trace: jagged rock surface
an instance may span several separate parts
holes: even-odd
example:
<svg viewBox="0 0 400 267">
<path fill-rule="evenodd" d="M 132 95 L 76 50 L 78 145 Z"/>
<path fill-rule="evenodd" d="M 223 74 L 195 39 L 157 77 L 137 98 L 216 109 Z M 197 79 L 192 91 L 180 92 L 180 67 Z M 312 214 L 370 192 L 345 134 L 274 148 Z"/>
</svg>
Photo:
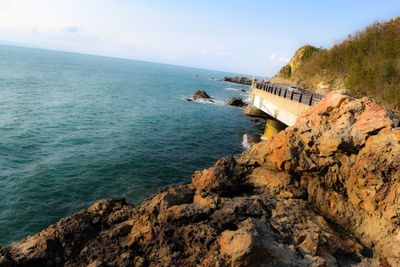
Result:
<svg viewBox="0 0 400 267">
<path fill-rule="evenodd" d="M 23 265 L 42 266 L 263 266 L 400 266 L 400 181 L 400 129 L 393 128 L 385 110 L 368 99 L 357 100 L 338 94 L 332 94 L 315 106 L 293 126 L 271 138 L 255 145 L 241 155 L 221 159 L 210 168 L 195 173 L 190 184 L 166 188 L 146 200 L 139 206 L 135 207 L 122 200 L 99 200 L 88 208 L 60 221 L 39 233 L 0 250 L 0 265 L 7 266 Z"/>
<path fill-rule="evenodd" d="M 240 107 L 246 106 L 247 104 L 239 97 L 234 97 L 232 98 L 231 98 L 226 102 L 227 104 L 228 105 Z"/>
<path fill-rule="evenodd" d="M 195 100 L 200 99 L 204 99 L 211 100 L 212 98 L 208 93 L 202 90 L 197 90 L 193 95 L 193 99 Z"/>
</svg>

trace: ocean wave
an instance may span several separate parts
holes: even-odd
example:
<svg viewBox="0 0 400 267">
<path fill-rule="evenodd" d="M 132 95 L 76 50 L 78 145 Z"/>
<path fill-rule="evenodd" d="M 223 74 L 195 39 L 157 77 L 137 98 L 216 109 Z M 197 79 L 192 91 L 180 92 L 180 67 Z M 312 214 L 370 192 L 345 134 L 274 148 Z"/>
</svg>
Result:
<svg viewBox="0 0 400 267">
<path fill-rule="evenodd" d="M 264 140 L 262 135 L 254 133 L 245 133 L 243 136 L 242 141 L 242 145 L 245 149 L 249 149 L 252 145 L 261 141 L 262 140 Z"/>
<path fill-rule="evenodd" d="M 249 96 L 245 96 L 243 99 L 243 102 L 247 103 L 245 104 L 250 104 L 251 103 L 251 99 L 249 98 L 247 97 Z"/>
<path fill-rule="evenodd" d="M 242 144 L 243 148 L 248 149 L 252 146 L 251 145 L 249 142 L 248 134 L 247 133 L 243 135 Z"/>
<path fill-rule="evenodd" d="M 212 99 L 212 101 L 205 99 L 197 99 L 192 102 L 194 102 L 202 104 L 209 104 L 220 105 L 224 105 L 226 104 L 224 100 Z"/>
<path fill-rule="evenodd" d="M 226 91 L 239 91 L 239 89 L 230 87 L 228 87 L 223 89 Z"/>
<path fill-rule="evenodd" d="M 198 99 L 194 100 L 193 97 L 182 97 L 181 100 L 193 102 L 203 104 L 223 105 L 227 104 L 226 103 L 226 101 L 219 99 Z"/>
</svg>

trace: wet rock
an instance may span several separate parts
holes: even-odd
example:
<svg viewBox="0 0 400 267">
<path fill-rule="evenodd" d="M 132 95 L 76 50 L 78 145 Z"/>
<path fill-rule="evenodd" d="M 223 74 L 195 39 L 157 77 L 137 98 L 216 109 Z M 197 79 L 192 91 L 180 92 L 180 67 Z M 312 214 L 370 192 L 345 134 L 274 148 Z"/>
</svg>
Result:
<svg viewBox="0 0 400 267">
<path fill-rule="evenodd" d="M 247 105 L 241 98 L 237 97 L 234 97 L 230 99 L 226 102 L 227 104 L 228 105 L 240 107 L 246 106 Z"/>
<path fill-rule="evenodd" d="M 194 100 L 203 99 L 211 100 L 213 98 L 204 91 L 202 90 L 198 90 L 193 94 L 193 98 Z"/>
</svg>

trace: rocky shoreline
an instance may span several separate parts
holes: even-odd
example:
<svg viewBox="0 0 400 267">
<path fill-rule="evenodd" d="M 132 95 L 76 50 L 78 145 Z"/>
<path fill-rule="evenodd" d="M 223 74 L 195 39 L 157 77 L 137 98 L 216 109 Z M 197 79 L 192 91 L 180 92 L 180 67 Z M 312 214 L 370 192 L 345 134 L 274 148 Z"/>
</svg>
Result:
<svg viewBox="0 0 400 267">
<path fill-rule="evenodd" d="M 0 266 L 352 266 L 400 266 L 400 128 L 395 128 L 386 110 L 368 98 L 356 99 L 344 95 L 332 93 L 314 106 L 292 126 L 267 140 L 254 145 L 240 155 L 221 159 L 208 169 L 194 173 L 190 184 L 168 187 L 150 197 L 137 207 L 123 200 L 99 200 L 89 207 L 61 220 L 37 234 L 4 248 L 0 248 Z"/>
</svg>

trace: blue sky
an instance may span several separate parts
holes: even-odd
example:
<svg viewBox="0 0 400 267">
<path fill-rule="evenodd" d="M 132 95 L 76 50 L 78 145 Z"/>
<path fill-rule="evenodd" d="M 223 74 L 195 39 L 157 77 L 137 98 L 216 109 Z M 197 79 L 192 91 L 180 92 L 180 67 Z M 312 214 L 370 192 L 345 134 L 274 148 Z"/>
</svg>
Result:
<svg viewBox="0 0 400 267">
<path fill-rule="evenodd" d="M 10 1 L 0 0 L 0 43 L 126 58 L 250 74 L 272 76 L 285 64 L 299 46 L 306 44 L 328 47 L 360 29 L 377 20 L 386 20 L 400 15 L 400 0 L 371 1 L 367 0 L 282 0 L 278 1 L 232 0 L 147 0 L 143 1 L 129 0 L 14 0 Z"/>
</svg>

